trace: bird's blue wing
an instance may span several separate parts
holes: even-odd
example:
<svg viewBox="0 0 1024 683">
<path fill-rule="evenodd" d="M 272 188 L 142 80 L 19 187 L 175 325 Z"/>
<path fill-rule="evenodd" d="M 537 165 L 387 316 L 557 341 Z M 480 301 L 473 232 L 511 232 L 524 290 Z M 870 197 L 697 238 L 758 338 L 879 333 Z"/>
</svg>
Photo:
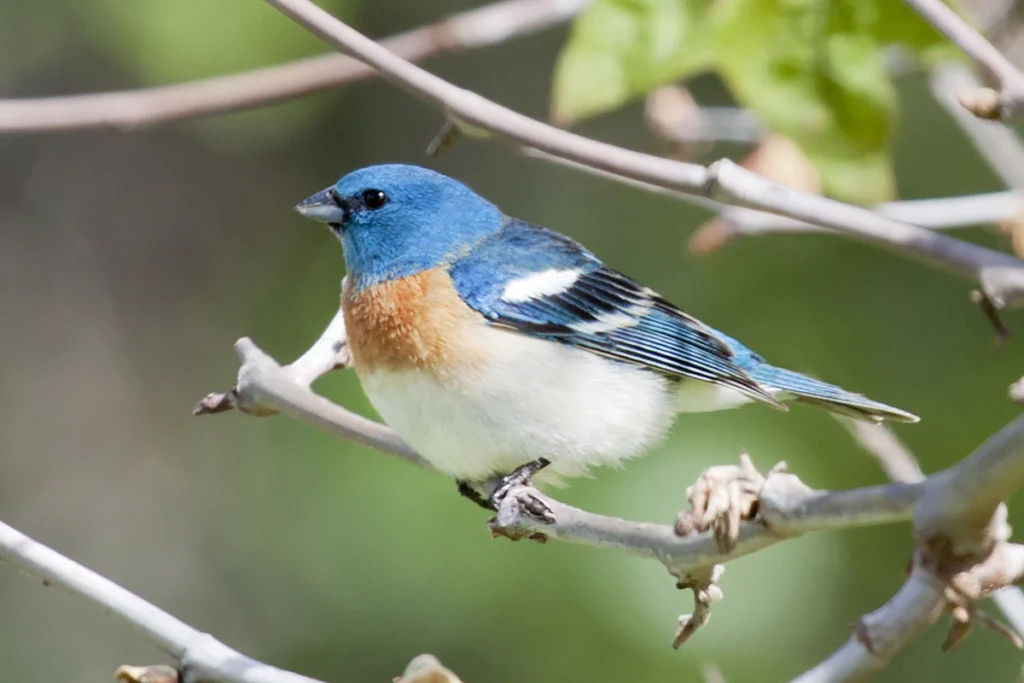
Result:
<svg viewBox="0 0 1024 683">
<path fill-rule="evenodd" d="M 460 297 L 494 325 L 590 351 L 598 355 L 645 368 L 673 378 L 693 378 L 734 388 L 752 397 L 779 407 L 780 403 L 737 364 L 733 350 L 714 330 L 665 301 L 653 291 L 602 264 L 599 259 L 568 237 L 510 218 L 504 229 L 452 264 L 449 271 Z"/>
</svg>

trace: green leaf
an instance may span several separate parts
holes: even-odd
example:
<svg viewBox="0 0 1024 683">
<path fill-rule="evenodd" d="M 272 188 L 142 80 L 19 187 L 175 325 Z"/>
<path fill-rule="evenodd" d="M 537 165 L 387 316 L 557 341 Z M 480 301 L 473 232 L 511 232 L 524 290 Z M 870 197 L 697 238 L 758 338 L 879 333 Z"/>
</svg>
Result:
<svg viewBox="0 0 1024 683">
<path fill-rule="evenodd" d="M 886 67 L 881 36 L 895 29 L 879 25 L 892 10 L 881 11 L 879 4 L 893 4 L 886 0 L 867 2 L 856 0 L 725 0 L 716 7 L 715 27 L 717 62 L 721 74 L 737 101 L 757 112 L 771 128 L 797 143 L 820 172 L 824 193 L 849 201 L 870 204 L 890 199 L 896 192 L 888 147 L 897 112 L 897 97 Z M 916 33 L 910 33 L 917 49 L 929 42 Z"/>
<path fill-rule="evenodd" d="M 885 61 L 885 49 L 898 45 L 911 55 L 929 63 L 956 53 L 931 26 L 899 0 L 717 0 L 710 4 L 704 0 L 597 0 L 577 21 L 556 68 L 553 109 L 557 121 L 567 122 L 613 108 L 664 83 L 715 67 L 738 103 L 757 112 L 772 130 L 796 142 L 819 172 L 825 193 L 853 202 L 872 203 L 891 198 L 896 192 L 888 147 L 897 116 L 897 98 Z"/>
<path fill-rule="evenodd" d="M 569 41 L 559 58 L 554 77 L 553 114 L 555 120 L 564 123 L 609 110 L 659 85 L 705 69 L 711 65 L 711 33 L 706 27 L 708 0 L 595 0 L 574 23 Z"/>
<path fill-rule="evenodd" d="M 882 45 L 902 45 L 918 56 L 934 53 L 937 49 L 950 58 L 963 59 L 962 53 L 953 44 L 949 42 L 929 23 L 913 10 L 904 2 L 886 2 L 882 0 L 875 0 L 860 7 L 860 11 L 864 13 L 862 21 Z"/>
</svg>

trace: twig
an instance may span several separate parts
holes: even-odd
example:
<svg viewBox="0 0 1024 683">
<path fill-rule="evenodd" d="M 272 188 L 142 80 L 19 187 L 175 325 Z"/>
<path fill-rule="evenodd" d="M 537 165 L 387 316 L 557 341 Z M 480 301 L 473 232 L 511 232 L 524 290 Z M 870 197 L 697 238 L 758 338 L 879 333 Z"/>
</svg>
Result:
<svg viewBox="0 0 1024 683">
<path fill-rule="evenodd" d="M 330 54 L 257 70 L 174 85 L 138 90 L 30 99 L 0 100 L 0 133 L 11 132 L 29 133 L 104 128 L 127 129 L 260 107 L 325 90 L 373 76 L 375 72 L 360 62 L 341 55 Z M 382 40 L 381 44 L 408 60 L 417 61 L 434 55 L 497 44 L 517 36 L 533 33 L 564 22 L 580 11 L 590 0 L 503 0 L 493 4 L 459 13 L 434 24 L 402 33 Z"/>
<path fill-rule="evenodd" d="M 677 588 L 692 590 L 694 598 L 694 612 L 679 616 L 679 626 L 672 643 L 672 648 L 677 649 L 687 642 L 695 633 L 709 621 L 711 614 L 712 606 L 723 598 L 723 593 L 718 583 L 725 570 L 724 565 L 716 565 L 700 571 L 695 575 L 691 574 L 678 582 Z"/>
<path fill-rule="evenodd" d="M 654 134 L 674 148 L 686 149 L 695 144 L 724 142 L 752 144 L 761 140 L 767 131 L 764 125 L 751 110 L 732 107 L 700 107 L 687 89 L 678 85 L 669 85 L 657 89 L 648 94 L 645 100 L 644 117 L 648 126 Z"/>
<path fill-rule="evenodd" d="M 1024 145 L 1014 130 L 990 121 L 980 120 L 961 107 L 956 97 L 957 93 L 981 87 L 980 82 L 966 65 L 958 63 L 940 64 L 933 70 L 930 79 L 930 85 L 934 98 L 956 121 L 976 149 L 1008 188 L 1020 191 L 1024 190 Z"/>
<path fill-rule="evenodd" d="M 798 678 L 792 683 L 837 683 L 861 679 L 885 666 L 904 648 L 924 633 L 948 607 L 952 606 L 955 618 L 946 645 L 951 645 L 963 638 L 976 621 L 1003 633 L 1005 627 L 991 623 L 991 619 L 972 606 L 977 599 L 988 595 L 996 588 L 1019 582 L 1024 574 L 1024 545 L 1003 544 L 991 557 L 961 573 L 948 575 L 932 564 L 927 552 L 919 552 L 915 558 L 909 577 L 894 597 L 879 609 L 861 618 L 852 628 L 852 634 L 848 641 L 822 662 Z M 1020 639 L 1012 631 L 1004 634 L 1019 647 Z M 959 591 L 959 586 L 967 586 L 970 592 L 966 594 Z"/>
<path fill-rule="evenodd" d="M 910 576 L 893 598 L 853 626 L 853 634 L 847 642 L 829 657 L 796 679 L 791 683 L 832 683 L 857 680 L 880 670 L 901 650 L 926 631 L 942 612 L 946 605 L 943 582 L 930 573 L 915 567 Z"/>
<path fill-rule="evenodd" d="M 797 679 L 794 683 L 829 683 L 859 679 L 885 666 L 900 651 L 927 629 L 949 605 L 957 618 L 946 642 L 952 644 L 961 639 L 975 622 L 989 620 L 979 616 L 973 602 L 1004 587 L 1018 583 L 1024 575 L 1024 546 L 1007 543 L 1009 532 L 1004 505 L 1000 502 L 1024 482 L 1024 417 L 1019 417 L 987 440 L 967 458 L 954 467 L 925 479 L 925 491 L 916 508 L 913 527 L 919 544 L 908 580 L 890 601 L 857 623 L 849 640 L 827 659 Z M 1004 604 L 1015 598 L 1005 597 L 1000 599 Z M 879 442 L 873 442 L 872 450 L 879 448 Z"/>
<path fill-rule="evenodd" d="M 617 175 L 660 187 L 702 195 L 719 201 L 776 213 L 826 227 L 978 281 L 983 290 L 997 306 L 1018 306 L 1024 304 L 1024 263 L 1011 256 L 879 215 L 869 210 L 783 188 L 741 168 L 726 159 L 704 167 L 635 152 L 558 129 L 516 113 L 467 90 L 461 89 L 398 57 L 307 0 L 265 0 L 338 49 L 372 66 L 384 77 L 439 108 L 460 125 L 476 133 L 487 130 L 515 143 Z"/>
<path fill-rule="evenodd" d="M 703 196 L 665 188 L 573 161 L 531 148 L 520 148 L 520 152 L 527 156 L 570 168 L 587 174 L 688 203 L 718 214 L 716 218 L 691 235 L 690 248 L 697 253 L 705 254 L 720 248 L 733 237 L 744 235 L 756 235 L 781 232 L 816 232 L 834 234 L 838 231 L 777 214 L 724 204 Z M 878 205 L 871 210 L 886 217 L 936 230 L 960 228 L 1015 218 L 1024 212 L 1024 196 L 1014 190 L 955 197 L 896 201 Z"/>
<path fill-rule="evenodd" d="M 1024 592 L 1018 586 L 1008 586 L 997 591 L 992 595 L 992 599 L 1011 625 L 1017 634 L 1024 634 Z"/>
<path fill-rule="evenodd" d="M 981 86 L 979 82 L 966 66 L 956 63 L 941 65 L 935 69 L 931 78 L 931 87 L 936 100 L 947 110 L 969 138 L 981 156 L 985 159 L 1007 187 L 1017 191 L 1024 191 L 1024 145 L 1015 131 L 1008 127 L 977 118 L 963 108 L 957 99 L 957 93 Z M 998 307 L 981 291 L 972 295 L 996 331 L 996 348 L 1003 346 L 1011 334 L 999 316 Z M 1024 253 L 1024 210 L 1018 209 L 1016 214 L 1001 218 L 998 222 L 1000 229 L 1010 236 L 1014 251 L 1019 256 Z"/>
<path fill-rule="evenodd" d="M 771 477 L 765 487 L 758 520 L 741 524 L 732 550 L 723 553 L 714 534 L 707 532 L 682 537 L 669 525 L 629 521 L 588 512 L 559 502 L 533 489 L 517 488 L 504 500 L 496 518 L 496 525 L 508 535 L 525 538 L 538 533 L 556 540 L 619 551 L 660 561 L 674 576 L 682 576 L 747 555 L 784 540 L 814 531 L 841 529 L 903 521 L 910 516 L 923 486 L 894 484 L 836 492 L 822 492 L 805 489 L 796 493 L 783 482 Z M 539 499 L 550 508 L 554 522 L 548 523 L 535 519 L 519 502 L 524 497 Z"/>
<path fill-rule="evenodd" d="M 835 420 L 844 427 L 863 448 L 875 458 L 890 480 L 904 482 L 916 482 L 923 481 L 925 477 L 915 456 L 910 451 L 887 426 L 853 419 L 844 416 L 834 415 Z"/>
<path fill-rule="evenodd" d="M 117 584 L 5 524 L 0 521 L 0 559 L 43 580 L 45 585 L 57 585 L 99 606 L 134 627 L 179 663 L 179 669 L 163 665 L 139 667 L 121 665 L 115 674 L 120 683 L 323 683 L 318 680 L 272 666 L 251 658 L 229 647 L 208 634 L 199 631 Z M 403 675 L 395 680 L 403 683 L 461 683 L 460 679 L 431 655 L 419 655 L 411 661 Z"/>
<path fill-rule="evenodd" d="M 844 426 L 861 446 L 875 457 L 890 479 L 894 481 L 917 482 L 925 479 L 915 456 L 890 429 L 884 426 L 855 420 L 840 416 L 836 416 L 837 421 Z M 1024 594 L 1018 586 L 1007 586 L 996 591 L 991 597 L 1017 633 L 1024 633 Z"/>
<path fill-rule="evenodd" d="M 872 210 L 883 216 L 935 230 L 956 229 L 1015 219 L 1024 214 L 1024 198 L 1014 190 L 954 197 L 895 201 L 874 206 Z M 689 241 L 691 250 L 702 255 L 717 250 L 736 237 L 783 233 L 836 233 L 830 229 L 778 215 L 734 206 L 723 206 L 718 216 L 693 233 Z"/>
<path fill-rule="evenodd" d="M 343 313 L 340 308 L 317 341 L 296 361 L 280 369 L 291 383 L 307 388 L 318 379 L 329 372 L 347 367 L 351 362 Z M 199 401 L 193 411 L 195 415 L 215 414 L 235 409 L 259 416 L 265 416 L 276 414 L 276 410 L 267 406 L 246 404 L 243 397 L 233 391 L 221 393 L 211 393 Z"/>
<path fill-rule="evenodd" d="M 215 414 L 234 409 L 256 416 L 263 417 L 283 412 L 297 419 L 319 426 L 336 435 L 396 456 L 422 468 L 432 469 L 430 465 L 390 429 L 383 425 L 355 414 L 312 392 L 309 388 L 317 379 L 334 370 L 348 366 L 351 361 L 343 313 L 339 309 L 315 343 L 294 362 L 282 367 L 247 338 L 239 339 L 234 347 L 242 364 L 236 386 L 228 392 L 211 393 L 199 401 L 192 414 L 197 415 Z"/>
<path fill-rule="evenodd" d="M 950 551 L 959 556 L 978 555 L 983 556 L 987 554 L 1003 532 L 992 528 L 993 517 L 1002 502 L 1024 485 L 1024 415 L 1007 425 L 967 458 L 940 475 L 919 503 L 915 516 L 915 532 L 920 542 L 934 544 L 937 538 L 944 538 Z"/>
<path fill-rule="evenodd" d="M 988 88 L 977 88 L 965 91 L 959 95 L 961 104 L 974 115 L 982 118 L 1008 120 L 1018 114 L 1024 105 L 1024 75 L 981 34 L 940 0 L 904 0 L 908 4 L 995 79 L 999 88 L 998 92 Z"/>
<path fill-rule="evenodd" d="M 246 337 L 235 343 L 236 353 L 243 362 L 236 387 L 230 392 L 238 406 L 245 406 L 244 412 L 266 415 L 280 412 L 322 428 L 337 436 L 396 456 L 422 468 L 431 469 L 430 465 L 388 427 L 353 413 L 296 383 L 285 370 Z"/>
<path fill-rule="evenodd" d="M 0 558 L 23 570 L 41 578 L 48 584 L 60 585 L 71 592 L 105 608 L 109 612 L 133 626 L 177 661 L 182 669 L 181 683 L 322 683 L 314 679 L 273 667 L 243 655 L 208 635 L 197 630 L 113 582 L 0 522 Z"/>
</svg>

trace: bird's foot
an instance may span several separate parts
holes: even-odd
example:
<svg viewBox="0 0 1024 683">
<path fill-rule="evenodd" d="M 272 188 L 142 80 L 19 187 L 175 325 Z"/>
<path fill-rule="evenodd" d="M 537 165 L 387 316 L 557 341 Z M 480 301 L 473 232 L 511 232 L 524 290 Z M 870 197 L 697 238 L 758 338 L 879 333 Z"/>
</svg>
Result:
<svg viewBox="0 0 1024 683">
<path fill-rule="evenodd" d="M 541 525 L 552 525 L 557 521 L 553 511 L 531 488 L 519 487 L 510 490 L 503 500 L 497 514 L 487 522 L 493 538 L 506 538 L 513 541 L 525 539 L 545 544 L 549 538 L 544 532 L 536 530 L 538 521 Z"/>
<path fill-rule="evenodd" d="M 693 510 L 679 512 L 675 527 L 677 535 L 686 536 L 695 532 L 712 531 L 720 551 L 726 554 L 734 548 L 739 536 L 741 522 L 754 520 L 757 516 L 761 492 L 764 487 L 767 477 L 758 472 L 746 453 L 740 455 L 740 465 L 720 466 L 711 467 L 702 473 L 695 484 L 687 489 L 687 495 Z M 766 476 L 785 470 L 785 463 L 778 463 Z"/>
<path fill-rule="evenodd" d="M 545 458 L 540 459 L 526 463 L 507 475 L 501 477 L 496 487 L 488 498 L 488 508 L 494 511 L 498 511 L 503 501 L 513 487 L 529 485 L 531 478 L 546 467 L 550 465 L 550 461 Z M 536 504 L 532 506 L 538 510 L 543 509 L 547 511 L 545 515 L 535 514 L 542 517 L 551 515 L 550 508 L 541 501 L 534 499 Z M 533 512 L 530 507 L 524 506 L 527 511 Z"/>
<path fill-rule="evenodd" d="M 521 516 L 527 516 L 544 524 L 553 524 L 555 520 L 554 512 L 547 503 L 528 489 L 520 488 L 529 486 L 531 478 L 551 463 L 546 459 L 542 458 L 525 464 L 509 474 L 489 482 L 494 485 L 492 493 L 487 497 L 468 481 L 461 480 L 457 481 L 459 494 L 483 508 L 500 514 L 488 521 L 494 537 L 502 536 L 515 540 L 526 538 L 540 542 L 547 540 L 543 533 L 514 530 L 515 522 L 501 523 L 498 517 L 509 517 L 510 521 Z M 515 496 L 510 500 L 509 495 Z"/>
<path fill-rule="evenodd" d="M 525 514 L 547 525 L 554 524 L 556 520 L 554 513 L 549 505 L 530 491 L 525 489 L 517 492 L 515 497 L 516 515 Z M 498 512 L 511 491 L 511 487 L 494 509 Z M 498 516 L 491 520 L 493 526 L 498 523 Z M 503 533 L 499 535 L 509 535 Z"/>
</svg>

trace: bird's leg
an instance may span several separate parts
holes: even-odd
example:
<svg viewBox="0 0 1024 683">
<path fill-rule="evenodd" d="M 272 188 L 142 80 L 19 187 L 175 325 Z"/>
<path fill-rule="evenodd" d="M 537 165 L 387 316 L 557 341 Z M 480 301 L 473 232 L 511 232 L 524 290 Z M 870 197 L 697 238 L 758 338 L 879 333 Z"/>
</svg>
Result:
<svg viewBox="0 0 1024 683">
<path fill-rule="evenodd" d="M 488 496 L 484 496 L 476 487 L 466 480 L 457 480 L 458 492 L 464 497 L 483 508 L 492 511 L 498 511 L 503 501 L 511 489 L 517 486 L 528 485 L 531 477 L 549 465 L 550 461 L 544 458 L 524 464 L 509 474 L 491 481 L 496 483 L 492 493 Z M 553 523 L 553 514 L 549 507 L 539 499 L 532 496 L 521 501 L 526 511 L 538 518 Z"/>
<path fill-rule="evenodd" d="M 551 464 L 545 457 L 540 459 L 526 463 L 500 479 L 497 486 L 488 498 L 489 508 L 496 511 L 500 508 L 502 502 L 513 487 L 529 484 L 530 478 Z M 538 509 L 537 516 L 546 516 Z M 546 508 L 547 506 L 537 500 L 536 503 Z M 546 514 L 550 514 L 550 510 L 546 510 Z"/>
<path fill-rule="evenodd" d="M 479 506 L 489 511 L 493 509 L 488 498 L 481 493 L 468 482 L 464 480 L 456 480 L 459 494 Z"/>
</svg>

